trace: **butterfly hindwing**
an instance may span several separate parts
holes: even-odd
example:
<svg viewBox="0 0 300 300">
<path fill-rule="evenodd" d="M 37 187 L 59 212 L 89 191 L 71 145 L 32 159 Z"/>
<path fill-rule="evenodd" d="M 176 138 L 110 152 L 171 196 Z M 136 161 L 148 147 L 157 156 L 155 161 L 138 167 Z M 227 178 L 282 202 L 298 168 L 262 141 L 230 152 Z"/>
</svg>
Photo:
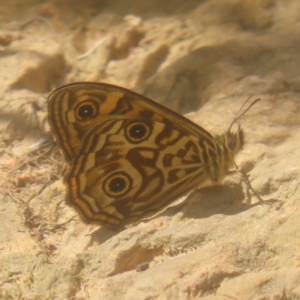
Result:
<svg viewBox="0 0 300 300">
<path fill-rule="evenodd" d="M 121 225 L 142 218 L 167 206 L 174 198 L 178 197 L 199 184 L 201 177 L 206 177 L 205 171 L 207 167 L 203 161 L 202 150 L 196 137 L 191 136 L 182 129 L 149 119 L 119 116 L 117 117 L 108 117 L 87 132 L 66 176 L 65 181 L 67 188 L 67 202 L 77 208 L 84 220 L 98 221 L 108 226 Z"/>
</svg>

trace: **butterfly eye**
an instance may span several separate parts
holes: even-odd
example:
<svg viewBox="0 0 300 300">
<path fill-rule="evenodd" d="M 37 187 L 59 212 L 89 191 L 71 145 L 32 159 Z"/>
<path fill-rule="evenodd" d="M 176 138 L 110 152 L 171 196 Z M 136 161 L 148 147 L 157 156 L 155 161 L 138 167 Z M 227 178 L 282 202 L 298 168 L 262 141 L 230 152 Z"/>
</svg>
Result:
<svg viewBox="0 0 300 300">
<path fill-rule="evenodd" d="M 82 103 L 81 103 L 77 106 L 75 110 L 76 112 L 76 116 L 78 120 L 83 120 L 94 117 L 96 115 L 97 111 L 96 105 L 92 102 L 90 101 L 86 101 Z"/>
<path fill-rule="evenodd" d="M 139 122 L 135 122 L 128 125 L 125 130 L 125 135 L 129 142 L 134 143 L 139 143 L 143 141 L 148 138 L 151 133 L 151 129 L 149 125 L 144 123 Z"/>
<path fill-rule="evenodd" d="M 236 145 L 236 141 L 234 137 L 232 136 L 228 136 L 225 141 L 226 145 L 226 146 L 228 149 L 233 151 L 235 149 Z"/>
<path fill-rule="evenodd" d="M 110 197 L 114 198 L 123 196 L 128 192 L 129 192 L 132 186 L 132 179 L 129 175 L 124 172 L 118 172 L 111 175 L 107 178 L 106 179 L 103 184 L 103 189 L 106 194 Z"/>
</svg>

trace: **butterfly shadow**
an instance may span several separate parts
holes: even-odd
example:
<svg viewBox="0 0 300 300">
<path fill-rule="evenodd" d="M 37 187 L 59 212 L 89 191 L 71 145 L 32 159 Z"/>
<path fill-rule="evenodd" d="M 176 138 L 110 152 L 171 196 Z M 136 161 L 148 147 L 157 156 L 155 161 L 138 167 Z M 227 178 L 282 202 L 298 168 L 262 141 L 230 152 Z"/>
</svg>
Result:
<svg viewBox="0 0 300 300">
<path fill-rule="evenodd" d="M 249 209 L 262 203 L 258 202 L 251 204 L 251 200 L 250 195 L 245 194 L 241 185 L 239 184 L 229 184 L 231 185 L 212 186 L 203 188 L 196 190 L 189 195 L 184 204 L 179 208 L 175 208 L 171 212 L 167 213 L 168 215 L 176 213 L 179 211 L 183 211 L 183 218 L 189 218 L 200 219 L 209 217 L 216 214 L 230 215 L 234 215 L 240 213 Z"/>
<path fill-rule="evenodd" d="M 106 241 L 110 239 L 119 233 L 120 232 L 116 231 L 101 226 L 101 227 L 94 231 L 90 234 L 93 241 L 94 242 L 98 244 L 102 244 L 106 242 Z"/>
<path fill-rule="evenodd" d="M 262 204 L 261 202 L 256 202 L 251 205 L 251 195 L 243 190 L 242 184 L 232 182 L 231 183 L 218 186 L 211 186 L 198 189 L 188 195 L 185 201 L 158 214 L 158 216 L 167 216 L 171 217 L 179 212 L 183 212 L 183 217 L 186 218 L 200 219 L 209 217 L 216 214 L 231 215 L 236 215 L 253 207 Z M 114 231 L 104 227 L 100 227 L 100 228 L 91 233 L 93 241 L 99 244 L 102 244 L 122 231 L 122 229 Z M 265 203 L 269 201 L 264 201 Z"/>
</svg>

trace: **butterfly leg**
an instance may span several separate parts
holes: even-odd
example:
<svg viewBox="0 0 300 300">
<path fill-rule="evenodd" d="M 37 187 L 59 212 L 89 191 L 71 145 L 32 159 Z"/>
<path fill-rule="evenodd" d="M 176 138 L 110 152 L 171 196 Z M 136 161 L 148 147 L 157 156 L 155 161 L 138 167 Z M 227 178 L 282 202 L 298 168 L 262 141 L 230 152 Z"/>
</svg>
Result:
<svg viewBox="0 0 300 300">
<path fill-rule="evenodd" d="M 238 167 L 236 163 L 234 161 L 236 169 L 237 170 L 229 171 L 229 174 L 233 174 L 239 172 L 242 176 L 243 179 L 246 183 L 248 187 L 258 199 L 260 203 L 261 202 L 265 202 L 264 201 L 260 196 L 254 189 L 251 184 L 250 180 L 249 179 L 249 175 L 247 175 L 243 169 Z"/>
</svg>

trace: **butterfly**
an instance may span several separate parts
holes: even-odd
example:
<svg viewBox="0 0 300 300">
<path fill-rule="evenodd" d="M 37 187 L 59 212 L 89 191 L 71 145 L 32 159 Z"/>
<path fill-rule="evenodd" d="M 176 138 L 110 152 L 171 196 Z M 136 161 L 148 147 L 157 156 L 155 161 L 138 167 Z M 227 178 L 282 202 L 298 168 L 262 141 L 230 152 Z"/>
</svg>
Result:
<svg viewBox="0 0 300 300">
<path fill-rule="evenodd" d="M 234 164 L 235 155 L 244 147 L 244 132 L 239 126 L 236 132 L 231 132 L 231 125 L 228 131 L 221 135 L 213 136 L 206 130 L 184 117 L 146 97 L 121 87 L 104 83 L 78 82 L 59 87 L 50 93 L 48 100 L 48 118 L 55 140 L 67 163 L 68 169 L 64 177 L 66 189 L 66 203 L 75 208 L 85 222 L 95 222 L 113 229 L 120 228 L 127 224 L 142 220 L 169 206 L 174 200 L 206 183 L 220 184 Z"/>
</svg>

